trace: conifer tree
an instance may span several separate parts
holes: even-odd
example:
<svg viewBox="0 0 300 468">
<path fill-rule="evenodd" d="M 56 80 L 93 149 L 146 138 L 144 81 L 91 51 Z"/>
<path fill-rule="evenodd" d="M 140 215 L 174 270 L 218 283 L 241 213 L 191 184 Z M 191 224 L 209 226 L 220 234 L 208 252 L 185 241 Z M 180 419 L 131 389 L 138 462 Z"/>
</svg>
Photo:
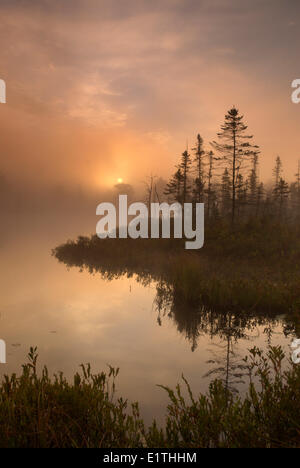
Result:
<svg viewBox="0 0 300 468">
<path fill-rule="evenodd" d="M 274 197 L 279 207 L 279 215 L 280 219 L 281 219 L 283 211 L 284 205 L 285 207 L 290 192 L 288 184 L 281 176 L 278 183 L 275 187 L 273 191 Z"/>
<path fill-rule="evenodd" d="M 191 157 L 187 150 L 182 153 L 182 155 L 181 162 L 179 166 L 182 176 L 182 204 L 186 203 L 189 195 L 190 193 L 189 176 L 191 165 L 192 164 Z"/>
<path fill-rule="evenodd" d="M 196 164 L 196 174 L 194 194 L 195 194 L 195 201 L 199 203 L 203 203 L 204 199 L 204 189 L 205 185 L 204 180 L 204 163 L 203 159 L 204 159 L 205 152 L 203 148 L 203 140 L 199 133 L 197 136 L 197 140 L 196 147 L 192 149 L 195 153 L 194 161 Z"/>
<path fill-rule="evenodd" d="M 171 196 L 172 200 L 177 202 L 182 203 L 182 192 L 183 178 L 182 173 L 180 168 L 178 168 L 174 175 L 171 178 L 164 191 L 165 196 L 166 195 Z"/>
<path fill-rule="evenodd" d="M 261 207 L 262 204 L 265 191 L 264 189 L 264 185 L 262 182 L 258 185 L 257 189 L 256 204 L 256 208 L 255 213 L 256 217 L 258 217 L 260 213 Z"/>
<path fill-rule="evenodd" d="M 248 201 L 252 208 L 253 206 L 256 211 L 257 198 L 258 194 L 258 154 L 254 153 L 252 161 L 252 166 L 249 178 L 249 194 Z"/>
<path fill-rule="evenodd" d="M 235 220 L 237 188 L 238 176 L 246 162 L 255 155 L 259 153 L 259 147 L 256 145 L 252 145 L 250 142 L 254 136 L 245 134 L 247 127 L 243 121 L 243 115 L 240 115 L 239 110 L 234 107 L 228 111 L 225 117 L 225 121 L 221 128 L 222 132 L 218 133 L 219 142 L 214 141 L 212 145 L 220 155 L 222 160 L 225 161 L 228 168 L 231 182 L 231 220 L 233 225 Z"/>
<path fill-rule="evenodd" d="M 226 167 L 222 176 L 221 191 L 221 200 L 222 212 L 223 216 L 227 216 L 228 212 L 230 208 L 231 200 L 231 184 L 228 170 Z"/>
<path fill-rule="evenodd" d="M 213 182 L 212 184 L 213 176 L 213 168 L 214 154 L 211 150 L 208 154 L 208 163 L 207 184 L 207 188 L 205 192 L 207 199 L 207 215 L 208 219 L 209 219 L 211 212 L 211 208 L 216 199 L 216 195 L 214 190 L 213 189 Z"/>
<path fill-rule="evenodd" d="M 237 216 L 239 217 L 243 214 L 245 206 L 246 206 L 247 202 L 247 196 L 248 184 L 244 182 L 243 174 L 239 174 L 237 178 Z"/>
<path fill-rule="evenodd" d="M 274 183 L 274 190 L 275 190 L 279 183 L 280 179 L 282 175 L 282 164 L 280 156 L 277 156 L 274 169 L 273 170 L 273 174 L 275 182 Z"/>
<path fill-rule="evenodd" d="M 296 174 L 295 173 L 296 178 L 296 182 L 292 183 L 290 188 L 291 198 L 292 207 L 294 212 L 294 218 L 299 221 L 300 217 L 300 161 L 298 161 L 298 170 Z"/>
</svg>

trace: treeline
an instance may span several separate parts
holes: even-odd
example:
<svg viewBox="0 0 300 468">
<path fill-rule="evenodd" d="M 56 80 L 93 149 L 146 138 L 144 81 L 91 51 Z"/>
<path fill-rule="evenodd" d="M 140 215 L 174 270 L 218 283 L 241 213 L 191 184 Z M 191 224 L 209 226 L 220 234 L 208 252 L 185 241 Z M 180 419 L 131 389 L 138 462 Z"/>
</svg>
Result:
<svg viewBox="0 0 300 468">
<path fill-rule="evenodd" d="M 196 143 L 190 152 L 187 148 L 183 153 L 174 173 L 165 187 L 163 191 L 164 198 L 170 203 L 175 201 L 183 204 L 188 202 L 197 203 L 205 203 L 206 219 L 211 221 L 219 219 L 225 219 L 232 223 L 247 221 L 259 218 L 275 218 L 280 221 L 298 221 L 300 217 L 300 163 L 294 182 L 288 183 L 283 177 L 282 160 L 277 156 L 272 174 L 273 180 L 272 186 L 265 186 L 259 177 L 259 171 L 260 147 L 253 142 L 253 135 L 248 134 L 243 115 L 234 107 L 227 112 L 221 130 L 217 135 L 217 139 L 209 144 L 210 150 L 206 149 L 201 134 L 197 135 Z M 147 198 L 148 202 L 159 198 L 152 176 L 147 192 Z"/>
</svg>

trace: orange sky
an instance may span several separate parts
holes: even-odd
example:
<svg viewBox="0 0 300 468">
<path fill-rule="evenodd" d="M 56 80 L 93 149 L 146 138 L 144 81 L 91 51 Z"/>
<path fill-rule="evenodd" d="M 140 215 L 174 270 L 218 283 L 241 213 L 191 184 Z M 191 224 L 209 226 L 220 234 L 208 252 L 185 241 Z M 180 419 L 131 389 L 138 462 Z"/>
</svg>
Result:
<svg viewBox="0 0 300 468">
<path fill-rule="evenodd" d="M 96 188 L 113 186 L 121 176 L 126 183 L 139 183 L 151 173 L 168 177 L 188 141 L 191 146 L 197 133 L 201 133 L 209 150 L 209 141 L 215 138 L 227 109 L 235 105 L 243 112 L 250 131 L 261 148 L 261 176 L 267 179 L 277 153 L 283 158 L 285 176 L 291 179 L 295 173 L 300 152 L 300 106 L 291 103 L 291 82 L 299 76 L 300 3 L 296 0 L 253 0 L 247 3 L 236 0 L 83 0 L 62 1 L 58 0 L 0 0 L 0 77 L 7 82 L 7 104 L 0 104 L 1 146 L 0 170 L 10 178 L 39 186 L 60 183 Z"/>
</svg>

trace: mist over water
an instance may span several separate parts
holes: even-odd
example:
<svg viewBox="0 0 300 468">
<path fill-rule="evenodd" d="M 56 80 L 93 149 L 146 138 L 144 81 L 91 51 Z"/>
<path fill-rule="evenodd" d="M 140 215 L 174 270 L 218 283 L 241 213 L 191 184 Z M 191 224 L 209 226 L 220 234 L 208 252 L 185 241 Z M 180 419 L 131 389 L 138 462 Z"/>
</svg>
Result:
<svg viewBox="0 0 300 468">
<path fill-rule="evenodd" d="M 230 333 L 223 324 L 216 334 L 210 332 L 210 322 L 216 317 L 202 311 L 184 311 L 184 323 L 178 310 L 168 310 L 168 300 L 158 301 L 158 282 L 153 280 L 145 286 L 136 275 L 106 281 L 97 271 L 91 275 L 87 269 L 69 268 L 51 255 L 51 250 L 58 245 L 78 236 L 94 233 L 96 217 L 91 203 L 82 205 L 79 209 L 64 209 L 58 204 L 50 203 L 51 209 L 31 211 L 6 210 L 2 216 L 0 243 L 1 266 L 0 271 L 1 294 L 0 305 L 0 336 L 7 343 L 7 364 L 0 369 L 1 373 L 19 372 L 30 346 L 38 346 L 40 364 L 46 364 L 51 372 L 64 371 L 70 379 L 80 364 L 90 362 L 94 371 L 101 371 L 108 364 L 121 368 L 118 389 L 118 394 L 140 402 L 143 415 L 149 423 L 153 416 L 161 420 L 168 397 L 156 384 L 174 386 L 184 373 L 195 392 L 206 391 L 211 378 L 203 376 L 218 366 L 208 360 L 227 361 L 229 348 L 231 362 L 239 362 L 253 345 L 265 348 L 268 342 L 267 324 L 258 325 L 250 320 L 245 333 Z M 290 339 L 283 334 L 284 326 L 283 318 L 273 318 L 271 344 L 281 344 L 288 351 Z M 203 323 L 199 326 L 199 316 Z"/>
</svg>

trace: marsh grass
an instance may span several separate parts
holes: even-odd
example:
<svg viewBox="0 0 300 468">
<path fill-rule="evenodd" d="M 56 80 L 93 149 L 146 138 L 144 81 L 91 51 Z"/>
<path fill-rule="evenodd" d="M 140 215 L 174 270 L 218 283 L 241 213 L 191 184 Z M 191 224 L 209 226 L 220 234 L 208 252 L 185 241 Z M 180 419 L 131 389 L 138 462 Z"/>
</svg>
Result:
<svg viewBox="0 0 300 468">
<path fill-rule="evenodd" d="M 38 373 L 37 368 L 37 349 L 30 348 L 29 361 L 23 367 L 21 375 L 5 376 L 0 386 L 0 447 L 70 447 L 74 448 L 85 447 L 119 448 L 148 447 L 163 448 L 184 447 L 188 448 L 221 447 L 300 447 L 300 367 L 290 363 L 287 370 L 283 370 L 284 354 L 280 347 L 270 347 L 266 355 L 256 348 L 252 349 L 249 355 L 244 361 L 244 368 L 249 377 L 248 394 L 243 398 L 226 388 L 220 380 L 214 380 L 210 385 L 208 394 L 195 397 L 187 381 L 183 376 L 184 393 L 181 385 L 177 385 L 175 390 L 162 386 L 169 396 L 169 404 L 166 410 L 165 424 L 160 428 L 155 421 L 147 428 L 141 418 L 138 403 L 129 404 L 127 400 L 116 396 L 116 386 L 115 381 L 120 370 L 109 367 L 108 372 L 93 374 L 89 365 L 81 366 L 81 372 L 75 374 L 72 383 L 68 382 L 61 373 L 50 378 L 46 366 Z"/>
<path fill-rule="evenodd" d="M 131 415 L 127 413 L 128 403 L 121 398 L 115 400 L 115 380 L 120 370 L 110 367 L 108 373 L 93 374 L 89 365 L 81 367 L 81 372 L 74 375 L 73 382 L 69 383 L 61 373 L 50 378 L 46 366 L 42 369 L 40 377 L 37 372 L 37 357 L 36 348 L 31 348 L 28 356 L 29 362 L 23 366 L 23 373 L 18 378 L 14 373 L 11 377 L 5 376 L 0 389 L 0 447 L 130 447 L 140 445 L 141 424 L 139 418 L 137 405 L 131 404 Z"/>
<path fill-rule="evenodd" d="M 94 272 L 100 272 L 104 278 L 110 279 L 124 275 L 130 276 L 137 275 L 141 282 L 165 280 L 172 288 L 177 301 L 181 301 L 189 305 L 204 305 L 216 310 L 257 310 L 261 312 L 286 313 L 300 310 L 300 230 L 297 226 L 291 226 L 257 223 L 258 222 L 241 226 L 234 231 L 224 224 L 207 228 L 204 248 L 197 251 L 185 251 L 183 240 L 173 239 L 110 239 L 100 240 L 96 236 L 80 237 L 75 241 L 70 241 L 54 249 L 52 253 L 59 261 L 64 263 L 69 267 L 74 266 Z"/>
</svg>

